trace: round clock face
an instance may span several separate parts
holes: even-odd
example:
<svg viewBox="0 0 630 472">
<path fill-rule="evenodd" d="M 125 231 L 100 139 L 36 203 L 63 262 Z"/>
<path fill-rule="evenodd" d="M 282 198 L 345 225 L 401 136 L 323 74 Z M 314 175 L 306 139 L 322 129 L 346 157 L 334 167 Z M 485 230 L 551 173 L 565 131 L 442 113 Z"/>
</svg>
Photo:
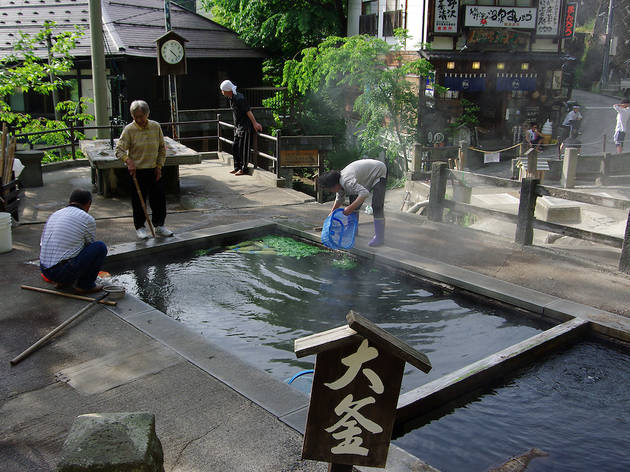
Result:
<svg viewBox="0 0 630 472">
<path fill-rule="evenodd" d="M 177 64 L 183 59 L 184 55 L 184 50 L 182 44 L 176 40 L 171 39 L 163 43 L 160 50 L 161 55 L 165 62 L 172 64 Z"/>
</svg>

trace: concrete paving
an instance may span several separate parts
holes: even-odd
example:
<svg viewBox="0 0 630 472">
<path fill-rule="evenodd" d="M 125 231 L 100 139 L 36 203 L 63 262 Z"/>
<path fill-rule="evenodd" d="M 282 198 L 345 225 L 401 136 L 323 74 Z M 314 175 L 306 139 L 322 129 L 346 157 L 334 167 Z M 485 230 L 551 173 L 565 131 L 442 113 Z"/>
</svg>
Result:
<svg viewBox="0 0 630 472">
<path fill-rule="evenodd" d="M 34 262 L 38 257 L 40 236 L 46 217 L 65 204 L 72 187 L 91 188 L 89 167 L 79 166 L 44 173 L 44 187 L 26 189 L 21 205 L 20 224 L 12 230 L 13 251 L 0 255 L 0 295 L 5 301 L 0 316 L 1 383 L 0 388 L 0 462 L 7 471 L 54 470 L 64 440 L 76 415 L 95 412 L 148 411 L 156 415 L 156 431 L 164 446 L 166 471 L 324 471 L 327 465 L 299 459 L 302 438 L 296 427 L 240 392 L 238 369 L 233 367 L 234 358 L 212 345 L 204 363 L 220 363 L 226 378 L 211 376 L 199 358 L 183 351 L 197 349 L 188 337 L 182 338 L 178 349 L 175 342 L 164 343 L 162 337 L 177 330 L 140 302 L 126 297 L 117 310 L 95 309 L 39 351 L 12 368 L 8 361 L 84 306 L 83 302 L 19 289 L 21 284 L 46 287 Z M 387 230 L 384 252 L 395 254 L 398 260 L 423 258 L 434 270 L 451 266 L 506 283 L 507 292 L 512 283 L 535 292 L 547 303 L 587 312 L 602 310 L 629 317 L 630 276 L 617 272 L 614 250 L 591 244 L 564 248 L 515 245 L 505 228 L 492 223 L 480 230 L 430 222 L 424 217 L 400 212 L 404 191 L 388 191 L 386 204 Z M 179 234 L 264 218 L 310 232 L 321 225 L 330 208 L 330 203 L 321 205 L 308 196 L 290 189 L 272 188 L 254 177 L 229 175 L 230 167 L 217 160 L 206 160 L 202 164 L 180 167 L 182 195 L 168 198 L 167 225 Z M 130 203 L 125 199 L 95 197 L 90 213 L 97 219 L 97 233 L 115 253 L 121 246 L 143 249 L 155 242 L 135 242 Z M 110 361 L 123 362 L 137 354 L 138 360 L 128 377 L 115 379 L 94 375 L 94 368 Z M 372 233 L 372 217 L 362 213 L 357 248 L 365 250 Z M 286 389 L 285 413 L 301 401 Z M 154 352 L 159 369 L 148 364 L 140 352 Z M 267 384 L 260 374 L 251 373 L 256 382 Z M 394 464 L 387 470 L 405 470 Z"/>
</svg>

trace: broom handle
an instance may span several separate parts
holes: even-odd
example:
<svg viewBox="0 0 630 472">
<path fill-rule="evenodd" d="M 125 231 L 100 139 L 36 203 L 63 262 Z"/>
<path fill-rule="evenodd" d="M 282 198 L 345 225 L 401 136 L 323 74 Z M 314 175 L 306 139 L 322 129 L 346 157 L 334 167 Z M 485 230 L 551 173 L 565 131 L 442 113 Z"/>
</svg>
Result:
<svg viewBox="0 0 630 472">
<path fill-rule="evenodd" d="M 16 357 L 10 361 L 10 365 L 15 365 L 33 352 L 40 348 L 42 345 L 57 333 L 84 313 L 90 308 L 109 295 L 109 293 L 105 293 L 89 303 L 75 314 L 54 329 Z"/>
<path fill-rule="evenodd" d="M 82 300 L 87 301 L 94 301 L 94 298 L 62 292 L 53 290 L 36 287 L 25 285 L 21 285 L 21 289 L 30 290 L 38 292 L 52 294 L 74 299 Z M 111 306 L 117 306 L 117 301 L 102 300 L 98 303 L 105 304 Z"/>
<path fill-rule="evenodd" d="M 136 177 L 134 173 L 132 176 L 138 195 L 141 205 L 145 215 L 145 218 L 147 222 L 151 232 L 152 235 L 155 239 L 155 232 L 151 221 L 149 218 L 147 209 Z"/>
</svg>

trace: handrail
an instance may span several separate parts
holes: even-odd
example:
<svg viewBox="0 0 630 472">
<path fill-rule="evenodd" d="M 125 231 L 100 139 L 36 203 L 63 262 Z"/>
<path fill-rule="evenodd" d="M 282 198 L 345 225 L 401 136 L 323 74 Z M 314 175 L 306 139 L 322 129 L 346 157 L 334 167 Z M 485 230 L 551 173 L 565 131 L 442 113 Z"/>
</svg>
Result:
<svg viewBox="0 0 630 472">
<path fill-rule="evenodd" d="M 500 184 L 505 187 L 510 180 L 490 176 L 448 169 L 448 165 L 442 161 L 433 165 L 431 176 L 431 187 L 429 197 L 429 219 L 438 222 L 443 221 L 443 210 L 447 208 L 456 211 L 478 214 L 509 221 L 516 224 L 515 242 L 530 246 L 533 242 L 533 229 L 535 228 L 558 234 L 595 242 L 621 249 L 619 264 L 619 271 L 630 273 L 630 211 L 629 211 L 624 238 L 585 230 L 566 225 L 537 220 L 534 215 L 537 196 L 549 196 L 621 210 L 630 210 L 630 200 L 587 194 L 565 189 L 540 185 L 538 180 L 530 177 L 525 178 L 520 182 L 514 182 L 511 186 L 516 185 L 520 186 L 520 194 L 518 214 L 485 208 L 452 200 L 446 200 L 445 195 L 447 183 L 450 177 L 455 182 L 467 184 L 475 182 Z"/>
</svg>

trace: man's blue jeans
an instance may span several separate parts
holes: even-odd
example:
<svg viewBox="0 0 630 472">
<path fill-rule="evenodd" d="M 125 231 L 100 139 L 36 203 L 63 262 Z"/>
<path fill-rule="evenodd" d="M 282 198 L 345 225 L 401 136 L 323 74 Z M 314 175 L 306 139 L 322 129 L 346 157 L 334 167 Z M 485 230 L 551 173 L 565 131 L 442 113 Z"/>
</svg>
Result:
<svg viewBox="0 0 630 472">
<path fill-rule="evenodd" d="M 46 269 L 41 266 L 41 272 L 50 280 L 57 283 L 70 286 L 76 283 L 77 287 L 84 290 L 89 290 L 95 286 L 95 281 L 107 255 L 107 248 L 104 242 L 99 241 L 95 241 L 84 248 L 77 256 L 73 258 Z"/>
</svg>

